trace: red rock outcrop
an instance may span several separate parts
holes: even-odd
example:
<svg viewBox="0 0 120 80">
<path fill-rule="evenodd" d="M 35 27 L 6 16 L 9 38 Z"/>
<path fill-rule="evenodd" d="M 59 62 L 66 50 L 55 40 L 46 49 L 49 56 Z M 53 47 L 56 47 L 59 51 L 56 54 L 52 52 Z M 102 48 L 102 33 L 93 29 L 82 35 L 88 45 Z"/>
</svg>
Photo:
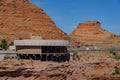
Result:
<svg viewBox="0 0 120 80">
<path fill-rule="evenodd" d="M 68 39 L 68 38 L 67 34 L 63 32 L 63 31 L 58 28 L 48 15 L 41 9 L 37 7 L 31 3 L 30 4 L 29 0 L 0 0 L 0 39 L 6 39 L 10 41 L 13 41 L 15 39 L 28 39 L 30 38 L 30 34 L 35 34 L 33 35 L 41 34 L 43 39 Z"/>
<path fill-rule="evenodd" d="M 89 22 L 81 23 L 80 23 L 74 31 L 70 34 L 71 40 L 78 42 L 93 43 L 109 42 L 116 41 L 114 40 L 116 35 L 107 31 L 106 30 L 101 28 L 100 26 L 100 22 L 94 21 L 87 21 Z"/>
<path fill-rule="evenodd" d="M 62 64 L 53 62 L 47 62 L 35 61 L 31 62 L 30 60 L 28 61 L 24 61 L 23 59 L 22 64 L 21 66 L 21 62 L 16 60 L 12 62 L 15 62 L 13 63 L 8 61 L 4 62 L 3 60 L 1 65 L 0 63 L 0 80 L 86 80 L 86 79 L 81 72 L 83 71 L 78 67 L 83 67 L 84 69 L 84 65 L 80 65 L 84 63 L 72 63 L 72 65 L 71 65 L 67 62 Z M 8 66 L 11 65 L 11 67 Z M 33 65 L 30 64 L 32 63 Z"/>
<path fill-rule="evenodd" d="M 120 75 L 117 75 L 116 72 L 116 68 L 114 67 L 117 67 L 117 72 L 120 71 L 120 62 L 119 60 L 114 58 L 114 55 L 113 55 L 106 51 L 93 51 L 87 52 L 81 51 L 76 55 L 78 55 L 75 59 L 75 60 L 67 62 L 58 62 L 60 63 L 48 61 L 33 60 L 16 60 L 14 59 L 0 60 L 0 80 L 120 80 Z M 112 79 L 113 78 L 115 79 Z"/>
</svg>

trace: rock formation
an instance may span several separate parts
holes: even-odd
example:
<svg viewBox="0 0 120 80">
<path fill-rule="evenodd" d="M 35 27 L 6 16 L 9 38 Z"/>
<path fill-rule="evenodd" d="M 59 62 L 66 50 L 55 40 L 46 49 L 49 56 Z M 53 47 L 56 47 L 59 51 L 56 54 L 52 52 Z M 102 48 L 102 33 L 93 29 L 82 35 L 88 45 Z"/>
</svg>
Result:
<svg viewBox="0 0 120 80">
<path fill-rule="evenodd" d="M 95 21 L 87 21 L 89 22 L 81 23 L 80 23 L 76 29 L 70 34 L 71 40 L 78 42 L 93 43 L 109 42 L 116 41 L 114 40 L 117 35 L 114 34 L 109 32 L 106 30 L 101 28 L 100 23 L 101 22 Z"/>
<path fill-rule="evenodd" d="M 68 38 L 67 34 L 63 32 L 63 31 L 58 28 L 48 15 L 41 9 L 37 7 L 31 3 L 30 4 L 29 0 L 0 0 L 0 39 L 6 39 L 10 41 L 13 41 L 15 39 L 29 39 L 31 34 L 36 35 L 40 34 L 42 35 L 42 39 L 68 39 Z"/>
</svg>

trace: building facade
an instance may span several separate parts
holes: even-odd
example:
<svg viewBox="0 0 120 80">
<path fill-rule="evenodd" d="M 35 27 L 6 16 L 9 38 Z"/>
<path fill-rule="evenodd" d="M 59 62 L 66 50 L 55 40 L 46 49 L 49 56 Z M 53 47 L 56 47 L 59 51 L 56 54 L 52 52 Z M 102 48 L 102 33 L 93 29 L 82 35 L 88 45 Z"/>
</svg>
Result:
<svg viewBox="0 0 120 80">
<path fill-rule="evenodd" d="M 64 61 L 69 59 L 69 57 L 67 53 L 67 46 L 69 45 L 69 41 L 65 40 L 16 40 L 15 39 L 14 44 L 16 47 L 17 54 L 19 58 L 24 59 L 32 59 L 39 60 L 43 60 L 47 61 L 45 60 L 58 61 Z"/>
</svg>

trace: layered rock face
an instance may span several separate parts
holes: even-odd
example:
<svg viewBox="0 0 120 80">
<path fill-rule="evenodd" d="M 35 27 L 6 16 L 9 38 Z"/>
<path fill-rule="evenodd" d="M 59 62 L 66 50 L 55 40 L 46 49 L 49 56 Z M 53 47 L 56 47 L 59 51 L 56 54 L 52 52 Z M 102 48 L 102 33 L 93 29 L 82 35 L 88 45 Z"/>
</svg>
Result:
<svg viewBox="0 0 120 80">
<path fill-rule="evenodd" d="M 31 34 L 36 35 L 41 34 L 43 40 L 44 39 L 68 39 L 68 38 L 67 34 L 63 32 L 63 31 L 58 28 L 48 15 L 41 9 L 32 4 L 27 0 L 0 0 L 0 39 L 6 39 L 10 41 L 13 41 L 15 39 L 29 39 Z"/>
<path fill-rule="evenodd" d="M 88 21 L 90 22 L 80 23 L 76 29 L 72 32 L 70 36 L 71 38 L 71 40 L 78 41 L 79 43 L 79 41 L 83 42 L 92 43 L 107 42 L 109 42 L 113 41 L 113 40 L 116 35 L 113 34 L 109 32 L 104 29 L 103 30 L 100 26 L 100 22 L 94 21 Z"/>
</svg>

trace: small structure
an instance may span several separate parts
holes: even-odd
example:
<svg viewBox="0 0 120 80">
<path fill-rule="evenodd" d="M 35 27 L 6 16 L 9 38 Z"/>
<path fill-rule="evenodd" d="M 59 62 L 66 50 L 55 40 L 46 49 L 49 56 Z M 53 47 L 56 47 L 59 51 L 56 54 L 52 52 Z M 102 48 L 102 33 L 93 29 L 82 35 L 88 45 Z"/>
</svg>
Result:
<svg viewBox="0 0 120 80">
<path fill-rule="evenodd" d="M 55 61 L 63 61 L 67 60 L 67 46 L 69 45 L 69 41 L 65 40 L 15 40 L 14 43 L 15 47 L 16 45 L 17 56 L 22 59 L 30 59 L 39 60 L 37 59 L 41 60 L 45 60 L 44 61 L 48 60 Z"/>
<path fill-rule="evenodd" d="M 69 52 L 70 56 L 70 59 L 71 61 L 74 60 L 75 56 L 77 53 L 78 52 L 72 51 Z"/>
<path fill-rule="evenodd" d="M 12 59 L 17 57 L 16 52 L 17 51 L 2 51 L 4 50 L 0 51 L 0 58 L 1 60 L 5 59 L 12 58 Z"/>
<path fill-rule="evenodd" d="M 91 49 L 87 47 L 86 46 L 86 51 L 89 51 Z"/>
<path fill-rule="evenodd" d="M 8 49 L 10 51 L 15 51 L 16 49 L 16 47 L 14 46 L 9 46 Z"/>
<path fill-rule="evenodd" d="M 91 50 L 90 49 L 89 47 L 86 47 L 86 51 L 87 53 Z"/>
</svg>

